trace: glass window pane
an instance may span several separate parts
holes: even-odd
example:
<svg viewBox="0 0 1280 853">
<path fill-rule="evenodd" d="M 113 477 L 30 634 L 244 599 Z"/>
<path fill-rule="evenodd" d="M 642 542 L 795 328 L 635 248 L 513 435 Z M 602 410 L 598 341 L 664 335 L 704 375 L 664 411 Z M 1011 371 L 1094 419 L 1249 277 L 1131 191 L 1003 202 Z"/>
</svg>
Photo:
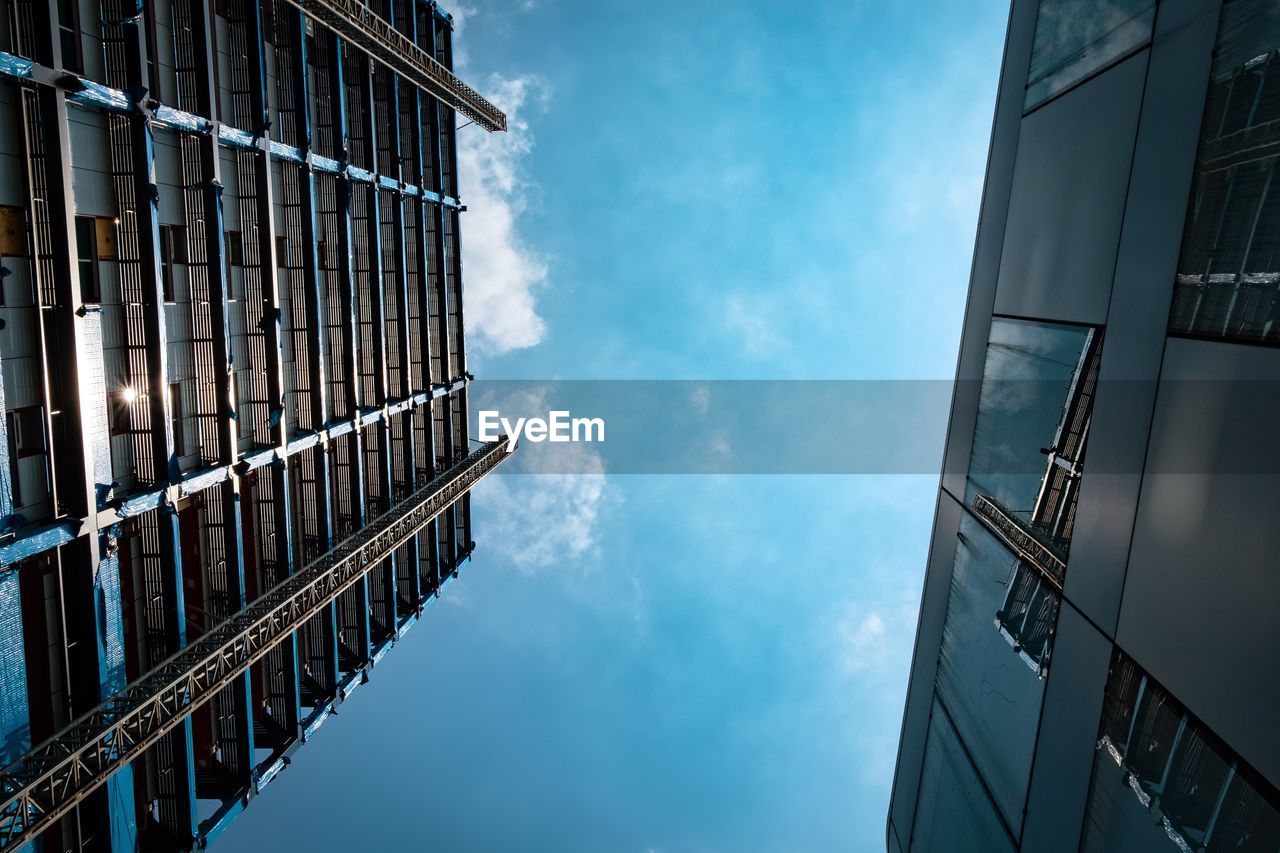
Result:
<svg viewBox="0 0 1280 853">
<path fill-rule="evenodd" d="M 935 700 L 929 728 L 910 849 L 911 853 L 955 853 L 959 851 L 981 851 L 985 853 L 1013 852 L 1013 846 L 980 782 L 957 739 L 956 733 Z"/>
<path fill-rule="evenodd" d="M 1233 340 L 1280 342 L 1280 180 L 1275 180 L 1280 150 L 1274 143 L 1275 121 L 1280 118 L 1280 62 L 1275 49 L 1280 47 L 1280 8 L 1271 0 L 1227 0 L 1221 16 L 1191 198 L 1179 262 L 1170 327 L 1173 332 Z"/>
<path fill-rule="evenodd" d="M 1058 594 L 979 523 L 967 515 L 962 520 L 945 619 L 937 679 L 937 693 L 1010 826 L 1020 826 L 1039 721 L 1049 649 L 1049 638 L 1057 616 Z"/>
<path fill-rule="evenodd" d="M 1232 851 L 1274 851 L 1280 848 L 1280 796 L 1127 657 L 1117 652 L 1111 667 L 1089 797 L 1082 850 L 1089 853 L 1167 853 L 1178 850 L 1201 850 L 1213 853 Z"/>
<path fill-rule="evenodd" d="M 1038 12 L 1024 108 L 1030 110 L 1126 55 L 1150 39 L 1155 15 L 1155 0 L 1041 0 Z"/>
<path fill-rule="evenodd" d="M 1077 493 L 1084 463 L 1085 445 L 1103 338 L 1099 329 L 997 318 L 992 324 L 985 365 L 966 491 L 966 503 L 1012 548 L 1039 555 L 1035 563 L 1062 581 L 1073 525 Z"/>
</svg>

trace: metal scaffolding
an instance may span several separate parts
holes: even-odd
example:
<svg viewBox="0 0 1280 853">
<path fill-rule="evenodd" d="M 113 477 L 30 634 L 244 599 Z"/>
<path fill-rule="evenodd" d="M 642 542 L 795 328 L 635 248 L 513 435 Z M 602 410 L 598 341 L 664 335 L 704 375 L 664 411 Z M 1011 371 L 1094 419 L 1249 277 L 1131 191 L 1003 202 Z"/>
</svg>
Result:
<svg viewBox="0 0 1280 853">
<path fill-rule="evenodd" d="M 453 75 L 451 18 L 432 2 L 324 0 L 66 0 L 0 0 L 0 175 L 0 220 L 0 642 L 25 651 L 0 677 L 0 850 L 34 839 L 57 850 L 189 850 L 212 842 L 410 626 L 474 549 L 467 488 L 501 457 L 469 454 L 455 113 L 495 131 L 506 118 Z"/>
<path fill-rule="evenodd" d="M 173 656 L 4 770 L 0 782 L 6 798 L 0 806 L 0 850 L 11 850 L 38 834 L 105 782 L 108 777 L 159 740 L 335 600 L 393 557 L 395 552 L 507 458 L 505 437 L 477 450 L 383 516 L 343 542 L 330 553 L 288 578 Z"/>
</svg>

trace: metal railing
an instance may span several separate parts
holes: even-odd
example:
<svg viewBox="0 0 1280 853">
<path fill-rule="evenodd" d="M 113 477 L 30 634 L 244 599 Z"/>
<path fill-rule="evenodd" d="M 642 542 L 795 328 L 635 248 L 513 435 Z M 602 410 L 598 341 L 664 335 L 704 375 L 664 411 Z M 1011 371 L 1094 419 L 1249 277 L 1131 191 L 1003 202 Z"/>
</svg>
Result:
<svg viewBox="0 0 1280 853">
<path fill-rule="evenodd" d="M 354 0 L 287 0 L 314 19 L 330 28 L 343 39 L 361 48 L 371 57 L 448 105 L 487 131 L 506 131 L 506 115 L 438 61 L 365 5 Z"/>
<path fill-rule="evenodd" d="M 1016 553 L 1018 557 L 1040 571 L 1057 589 L 1061 590 L 1065 574 L 1065 560 L 1048 546 L 1037 538 L 1028 525 L 990 497 L 980 494 L 973 497 L 972 508 L 979 519 Z"/>
<path fill-rule="evenodd" d="M 504 437 L 475 451 L 388 512 L 133 683 L 6 768 L 0 776 L 0 850 L 13 850 L 50 827 L 118 770 L 128 764 L 319 612 L 497 467 L 507 456 Z"/>
</svg>

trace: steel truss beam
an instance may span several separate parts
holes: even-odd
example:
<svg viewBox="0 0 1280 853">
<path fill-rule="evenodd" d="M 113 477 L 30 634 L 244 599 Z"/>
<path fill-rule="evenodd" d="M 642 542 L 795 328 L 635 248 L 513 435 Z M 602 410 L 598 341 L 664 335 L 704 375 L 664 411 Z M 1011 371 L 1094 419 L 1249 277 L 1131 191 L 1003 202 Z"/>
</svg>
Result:
<svg viewBox="0 0 1280 853">
<path fill-rule="evenodd" d="M 127 687 L 4 770 L 0 783 L 5 798 L 0 807 L 0 850 L 14 850 L 40 833 L 185 719 L 330 604 L 497 467 L 508 455 L 505 436 L 475 451 L 388 512 Z"/>
<path fill-rule="evenodd" d="M 980 494 L 972 500 L 972 509 L 979 519 L 1024 561 L 1033 567 L 1057 589 L 1061 590 L 1065 575 L 1065 560 L 1037 537 L 1030 526 L 989 496 Z"/>
<path fill-rule="evenodd" d="M 345 41 L 357 46 L 369 56 L 462 114 L 487 131 L 506 131 L 506 116 L 442 64 L 366 6 L 356 0 L 287 0 L 293 5 L 332 30 Z"/>
</svg>

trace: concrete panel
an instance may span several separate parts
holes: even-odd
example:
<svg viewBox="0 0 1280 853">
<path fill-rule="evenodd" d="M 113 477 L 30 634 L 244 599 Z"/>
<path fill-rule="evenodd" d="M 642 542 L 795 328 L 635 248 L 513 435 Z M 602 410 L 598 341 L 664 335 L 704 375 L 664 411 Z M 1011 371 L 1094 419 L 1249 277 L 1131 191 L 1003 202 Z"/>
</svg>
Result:
<svg viewBox="0 0 1280 853">
<path fill-rule="evenodd" d="M 1174 281 L 1217 25 L 1218 0 L 1168 0 L 1160 5 L 1156 38 L 1152 50 L 1110 306 L 1091 431 L 1066 582 L 1065 595 L 1107 634 L 1114 636 L 1148 436 Z"/>
<path fill-rule="evenodd" d="M 1102 325 L 1106 318 L 1149 52 L 1145 50 L 1026 117 L 1022 123 L 995 300 L 996 314 Z"/>
<path fill-rule="evenodd" d="M 1039 853 L 1075 853 L 1079 848 L 1079 837 L 1085 811 L 1095 745 L 1098 735 L 1112 644 L 1068 604 L 1060 608 L 1051 668 L 1046 687 L 1022 838 L 1022 849 Z"/>
<path fill-rule="evenodd" d="M 1280 743 L 1274 732 L 1275 709 L 1280 706 L 1280 680 L 1275 679 L 1275 650 L 1280 647 L 1280 587 L 1275 582 L 1275 556 L 1280 550 L 1280 528 L 1275 519 L 1275 498 L 1280 486 L 1280 450 L 1274 439 L 1280 432 L 1280 396 L 1244 382 L 1212 381 L 1228 377 L 1239 380 L 1280 378 L 1280 349 L 1170 338 L 1166 351 L 1117 632 L 1117 643 L 1237 752 L 1247 756 L 1273 785 L 1280 785 Z"/>
</svg>

